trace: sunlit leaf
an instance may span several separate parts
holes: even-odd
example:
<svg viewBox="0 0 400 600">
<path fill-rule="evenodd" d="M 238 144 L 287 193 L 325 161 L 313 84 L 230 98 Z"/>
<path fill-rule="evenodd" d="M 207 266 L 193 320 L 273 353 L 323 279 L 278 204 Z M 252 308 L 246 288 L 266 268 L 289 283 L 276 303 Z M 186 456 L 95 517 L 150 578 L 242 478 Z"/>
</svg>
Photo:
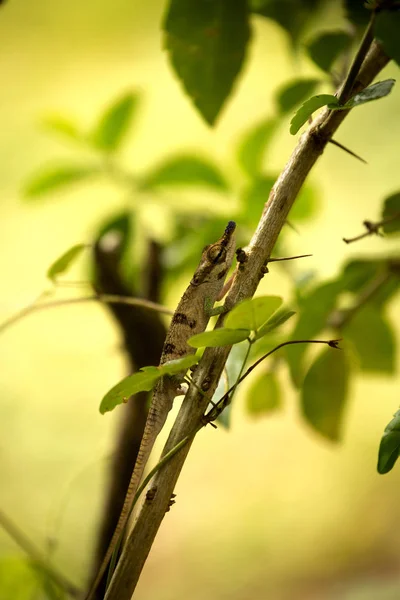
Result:
<svg viewBox="0 0 400 600">
<path fill-rule="evenodd" d="M 366 88 L 357 94 L 342 106 L 331 104 L 328 106 L 333 110 L 345 110 L 359 106 L 371 101 L 377 100 L 386 96 L 390 93 L 395 83 L 395 79 L 388 79 L 381 82 L 378 82 Z"/>
<path fill-rule="evenodd" d="M 62 136 L 68 138 L 73 141 L 82 141 L 82 135 L 77 126 L 73 121 L 65 117 L 58 115 L 48 115 L 42 119 L 42 126 L 47 130 L 51 132 Z"/>
<path fill-rule="evenodd" d="M 1 587 L 0 596 L 1 600 L 31 600 L 37 595 L 38 587 L 38 577 L 30 565 L 27 559 L 18 557 L 2 556 L 0 560 L 0 577 Z"/>
<path fill-rule="evenodd" d="M 256 339 L 259 339 L 282 325 L 293 316 L 296 314 L 294 311 L 287 311 L 283 309 L 278 311 L 270 318 L 268 320 L 264 325 L 259 328 L 257 334 Z"/>
<path fill-rule="evenodd" d="M 163 375 L 173 375 L 187 371 L 191 367 L 198 363 L 199 358 L 194 355 L 188 355 L 181 358 L 168 361 L 158 368 Z"/>
<path fill-rule="evenodd" d="M 216 347 L 230 345 L 238 343 L 248 338 L 250 331 L 245 329 L 238 329 L 221 328 L 197 334 L 188 339 L 188 344 L 194 348 L 209 347 Z"/>
<path fill-rule="evenodd" d="M 236 306 L 230 311 L 225 320 L 225 327 L 229 329 L 244 329 L 256 331 L 264 324 L 279 307 L 282 303 L 282 298 L 275 296 L 262 296 L 245 300 Z"/>
<path fill-rule="evenodd" d="M 329 73 L 337 57 L 350 45 L 352 38 L 348 33 L 341 31 L 333 31 L 320 34 L 306 45 L 307 52 L 314 63 L 324 71 Z"/>
<path fill-rule="evenodd" d="M 81 182 L 99 174 L 99 169 L 91 166 L 73 165 L 62 165 L 58 166 L 47 167 L 39 171 L 32 176 L 25 185 L 22 191 L 26 199 L 35 199 L 43 195 L 60 191 L 64 188 L 76 183 Z"/>
<path fill-rule="evenodd" d="M 100 405 L 100 412 L 103 414 L 114 409 L 118 405 L 125 402 L 133 395 L 142 391 L 150 391 L 154 386 L 157 381 L 162 375 L 160 369 L 156 367 L 145 367 L 145 368 L 125 378 L 110 390 L 107 393 L 103 398 Z"/>
<path fill-rule="evenodd" d="M 380 474 L 385 474 L 391 471 L 395 464 L 399 456 L 400 450 L 400 409 L 394 415 L 394 417 L 385 428 L 383 436 L 380 443 L 377 469 Z"/>
<path fill-rule="evenodd" d="M 324 106 L 329 105 L 330 108 L 339 103 L 335 96 L 328 94 L 321 94 L 312 97 L 305 102 L 303 104 L 294 115 L 290 123 L 290 132 L 292 135 L 296 134 L 299 130 L 308 120 L 315 111 Z"/>
<path fill-rule="evenodd" d="M 344 329 L 345 338 L 351 341 L 360 361 L 360 369 L 367 371 L 374 372 L 393 373 L 395 366 L 395 344 L 393 332 L 391 328 L 382 314 L 375 306 L 367 305 L 356 312 Z"/>
<path fill-rule="evenodd" d="M 227 189 L 227 184 L 222 174 L 216 165 L 209 160 L 195 156 L 185 155 L 165 159 L 165 161 L 152 169 L 142 178 L 141 183 L 142 189 L 151 189 L 166 186 L 205 186 L 223 190 Z"/>
<path fill-rule="evenodd" d="M 101 116 L 93 131 L 89 135 L 89 140 L 93 146 L 102 151 L 110 152 L 117 150 L 126 134 L 139 103 L 139 95 L 131 92 L 129 92 L 112 103 Z"/>
<path fill-rule="evenodd" d="M 247 412 L 254 417 L 258 417 L 263 415 L 267 415 L 276 410 L 282 408 L 280 391 L 278 381 L 274 372 L 264 372 L 252 383 L 246 397 L 246 404 Z"/>
<path fill-rule="evenodd" d="M 270 141 L 276 129 L 277 120 L 267 119 L 258 124 L 247 131 L 238 145 L 237 154 L 238 162 L 246 173 L 252 177 L 260 174 L 262 168 L 264 155 Z"/>
<path fill-rule="evenodd" d="M 332 441 L 340 440 L 343 421 L 343 416 L 346 403 L 349 377 L 349 369 L 345 352 L 327 348 L 322 352 L 311 366 L 305 378 L 301 393 L 301 404 L 303 416 L 312 427 L 321 434 Z"/>
<path fill-rule="evenodd" d="M 319 80 L 313 79 L 297 79 L 286 84 L 278 91 L 276 99 L 280 112 L 284 114 L 291 112 L 292 110 L 306 99 L 312 95 L 315 89 L 320 82 Z"/>
<path fill-rule="evenodd" d="M 50 266 L 47 271 L 47 276 L 50 280 L 55 281 L 59 275 L 65 272 L 70 266 L 78 257 L 82 252 L 87 245 L 85 244 L 76 244 L 69 249 L 65 252 L 57 259 Z"/>
<path fill-rule="evenodd" d="M 391 58 L 400 66 L 400 40 L 399 36 L 400 26 L 400 12 L 397 6 L 397 10 L 381 10 L 377 16 L 375 23 L 375 36 L 380 43 L 381 43 L 386 54 Z"/>
<path fill-rule="evenodd" d="M 386 198 L 384 204 L 382 215 L 382 220 L 388 220 L 388 222 L 383 225 L 383 230 L 385 234 L 399 233 L 400 229 L 400 193 L 396 193 Z"/>
<path fill-rule="evenodd" d="M 164 23 L 165 43 L 172 65 L 187 93 L 203 117 L 210 125 L 214 124 L 223 106 L 242 67 L 246 50 L 250 35 L 247 0 L 215 0 L 211 2 L 207 0 L 170 0 Z"/>
</svg>

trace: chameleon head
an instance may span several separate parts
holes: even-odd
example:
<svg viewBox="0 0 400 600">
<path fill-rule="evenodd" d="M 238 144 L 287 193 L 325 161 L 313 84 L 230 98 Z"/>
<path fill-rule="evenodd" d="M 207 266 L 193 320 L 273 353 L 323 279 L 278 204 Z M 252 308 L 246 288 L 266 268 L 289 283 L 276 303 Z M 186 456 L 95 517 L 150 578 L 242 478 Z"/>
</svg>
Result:
<svg viewBox="0 0 400 600">
<path fill-rule="evenodd" d="M 201 260 L 191 281 L 192 285 L 199 285 L 206 282 L 224 280 L 227 272 L 231 266 L 235 250 L 235 236 L 236 222 L 229 221 L 224 233 L 218 241 L 205 247 L 202 253 Z"/>
</svg>

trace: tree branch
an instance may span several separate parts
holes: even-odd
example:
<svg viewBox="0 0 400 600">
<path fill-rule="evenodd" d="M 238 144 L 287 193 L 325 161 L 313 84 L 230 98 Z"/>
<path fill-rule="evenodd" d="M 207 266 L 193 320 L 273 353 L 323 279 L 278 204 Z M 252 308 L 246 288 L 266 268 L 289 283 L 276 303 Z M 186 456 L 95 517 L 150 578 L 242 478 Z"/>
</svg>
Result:
<svg viewBox="0 0 400 600">
<path fill-rule="evenodd" d="M 226 309 L 231 309 L 237 302 L 253 296 L 264 273 L 263 266 L 270 255 L 291 208 L 308 174 L 334 133 L 350 111 L 332 111 L 325 109 L 301 137 L 290 159 L 273 187 L 259 223 L 246 252 L 247 258 L 238 271 L 225 303 Z M 106 600 L 130 600 L 158 529 L 168 508 L 173 491 L 191 445 L 191 439 L 155 476 L 133 529 L 129 536 L 106 595 Z M 200 429 L 204 413 L 217 385 L 230 351 L 229 347 L 219 348 L 207 348 L 193 376 L 194 385 L 190 386 L 164 449 L 164 455 L 196 429 Z M 379 45 L 374 42 L 352 86 L 352 93 L 356 93 L 368 86 L 389 60 Z M 221 326 L 223 319 L 221 315 L 216 326 Z M 204 392 L 199 394 L 198 387 Z"/>
</svg>

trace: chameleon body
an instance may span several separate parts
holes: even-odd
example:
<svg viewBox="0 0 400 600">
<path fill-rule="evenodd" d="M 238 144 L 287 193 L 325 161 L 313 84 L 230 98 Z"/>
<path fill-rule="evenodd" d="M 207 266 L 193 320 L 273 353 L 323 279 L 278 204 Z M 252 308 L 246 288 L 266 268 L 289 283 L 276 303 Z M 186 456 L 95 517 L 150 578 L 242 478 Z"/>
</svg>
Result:
<svg viewBox="0 0 400 600">
<path fill-rule="evenodd" d="M 215 302 L 223 296 L 225 277 L 232 263 L 235 250 L 235 223 L 230 220 L 223 235 L 218 241 L 204 248 L 200 262 L 187 289 L 184 293 L 173 316 L 164 344 L 160 364 L 194 353 L 195 349 L 187 345 L 187 340 L 192 336 L 205 330 L 212 312 L 210 310 Z M 179 377 L 168 377 L 164 376 L 157 384 L 154 390 L 139 451 L 118 522 L 105 556 L 86 600 L 91 600 L 105 572 L 129 518 L 131 506 L 156 439 L 164 425 L 179 387 Z"/>
</svg>

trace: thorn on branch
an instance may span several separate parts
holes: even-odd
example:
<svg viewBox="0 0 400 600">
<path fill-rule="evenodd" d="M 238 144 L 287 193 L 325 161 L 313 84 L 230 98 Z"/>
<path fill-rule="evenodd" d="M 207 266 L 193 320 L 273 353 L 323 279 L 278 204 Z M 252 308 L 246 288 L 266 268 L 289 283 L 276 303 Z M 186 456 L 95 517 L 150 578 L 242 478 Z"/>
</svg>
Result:
<svg viewBox="0 0 400 600">
<path fill-rule="evenodd" d="M 329 142 L 337 147 L 341 149 L 358 160 L 365 164 L 368 164 L 367 161 L 357 154 L 345 146 L 335 140 L 331 139 L 330 138 Z"/>
<path fill-rule="evenodd" d="M 367 231 L 359 235 L 352 238 L 342 238 L 344 242 L 348 244 L 359 240 L 369 236 L 374 235 L 382 236 L 384 235 L 380 232 L 380 228 L 387 224 L 400 218 L 400 212 L 398 212 L 378 222 L 374 222 L 367 220 L 363 221 L 363 224 Z"/>
</svg>

